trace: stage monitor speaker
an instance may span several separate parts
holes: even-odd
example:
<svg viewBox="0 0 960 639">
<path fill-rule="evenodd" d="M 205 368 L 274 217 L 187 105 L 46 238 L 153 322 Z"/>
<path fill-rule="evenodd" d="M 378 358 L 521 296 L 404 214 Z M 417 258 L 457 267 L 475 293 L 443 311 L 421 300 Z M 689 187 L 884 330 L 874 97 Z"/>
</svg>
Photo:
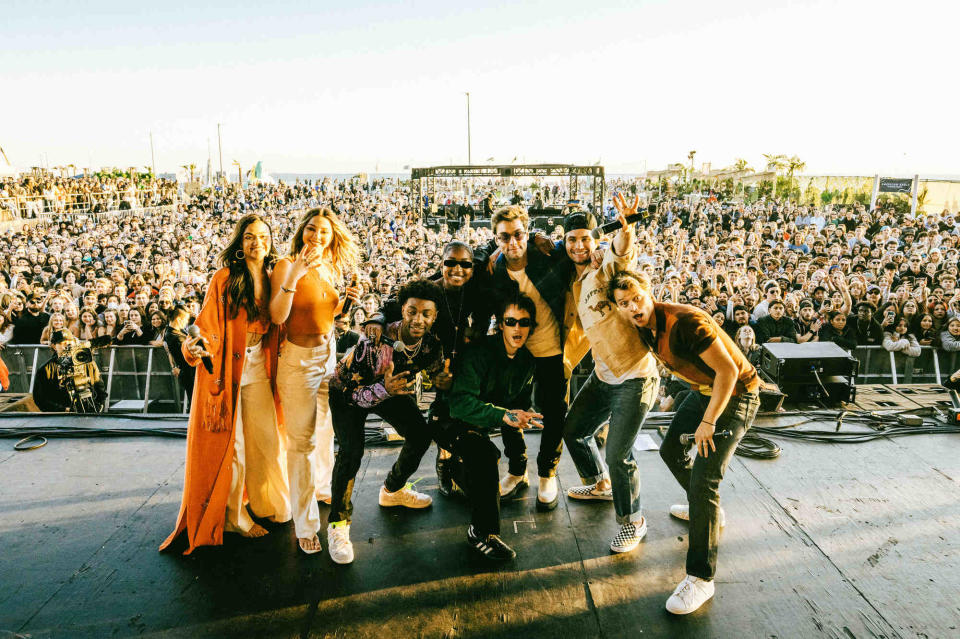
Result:
<svg viewBox="0 0 960 639">
<path fill-rule="evenodd" d="M 765 379 L 776 384 L 791 402 L 812 400 L 833 403 L 854 401 L 856 393 L 855 382 L 859 364 L 857 359 L 832 342 L 802 344 L 786 343 L 768 343 L 763 345 L 758 370 Z"/>
<path fill-rule="evenodd" d="M 32 394 L 26 393 L 0 393 L 0 412 L 41 412 L 33 400 Z"/>
</svg>

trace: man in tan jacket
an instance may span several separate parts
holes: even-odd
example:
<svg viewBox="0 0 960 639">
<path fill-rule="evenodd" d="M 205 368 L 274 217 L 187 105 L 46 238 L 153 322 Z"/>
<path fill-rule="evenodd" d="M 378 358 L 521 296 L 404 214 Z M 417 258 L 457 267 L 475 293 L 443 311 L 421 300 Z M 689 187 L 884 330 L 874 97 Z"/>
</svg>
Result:
<svg viewBox="0 0 960 639">
<path fill-rule="evenodd" d="M 646 524 L 641 511 L 639 470 L 632 445 L 657 395 L 659 380 L 656 362 L 634 328 L 617 312 L 605 293 L 609 280 L 618 271 L 631 268 L 636 258 L 635 230 L 625 217 L 636 213 L 638 199 L 629 207 L 618 193 L 614 198 L 621 228 L 605 251 L 599 268 L 591 267 L 591 257 L 598 247 L 591 231 L 598 225 L 593 214 L 580 212 L 569 214 L 564 222 L 566 252 L 576 267 L 576 275 L 569 290 L 565 318 L 564 364 L 570 371 L 590 349 L 596 367 L 577 395 L 568 413 L 563 438 L 585 485 L 568 489 L 568 497 L 575 499 L 613 501 L 620 530 L 611 543 L 613 552 L 627 552 L 635 548 L 646 532 Z M 608 419 L 610 423 L 605 464 L 594 437 Z"/>
</svg>

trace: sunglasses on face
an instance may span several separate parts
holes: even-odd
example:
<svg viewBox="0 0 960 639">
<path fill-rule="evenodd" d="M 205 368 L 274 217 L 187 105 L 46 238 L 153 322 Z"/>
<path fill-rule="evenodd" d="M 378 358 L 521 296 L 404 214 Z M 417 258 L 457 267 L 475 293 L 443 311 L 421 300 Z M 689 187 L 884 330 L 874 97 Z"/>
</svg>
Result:
<svg viewBox="0 0 960 639">
<path fill-rule="evenodd" d="M 443 261 L 443 266 L 449 268 L 454 268 L 458 266 L 464 269 L 468 270 L 473 268 L 473 263 L 468 260 L 461 260 L 447 259 Z"/>
<path fill-rule="evenodd" d="M 519 318 L 508 317 L 503 319 L 504 326 L 512 327 L 519 326 L 523 328 L 527 328 L 532 326 L 532 320 L 529 318 Z"/>
<path fill-rule="evenodd" d="M 516 240 L 518 243 L 522 241 L 524 237 L 524 233 L 520 231 L 517 231 L 512 234 L 505 233 L 501 233 L 497 235 L 497 239 L 499 243 L 506 245 L 512 240 Z"/>
</svg>

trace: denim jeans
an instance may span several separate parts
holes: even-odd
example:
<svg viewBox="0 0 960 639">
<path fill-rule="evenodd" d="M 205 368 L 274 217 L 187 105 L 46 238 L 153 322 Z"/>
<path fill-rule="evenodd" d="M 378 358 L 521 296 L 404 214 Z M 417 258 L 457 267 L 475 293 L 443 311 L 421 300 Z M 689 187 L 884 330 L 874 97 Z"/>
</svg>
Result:
<svg viewBox="0 0 960 639">
<path fill-rule="evenodd" d="M 601 381 L 594 371 L 579 391 L 567 415 L 564 433 L 564 440 L 583 482 L 589 485 L 609 476 L 611 480 L 614 505 L 618 524 L 638 522 L 642 519 L 640 497 L 640 476 L 633 446 L 641 426 L 657 395 L 660 378 L 654 377 L 628 379 L 620 385 L 611 385 Z M 606 446 L 606 469 L 594 436 L 608 418 L 610 425 Z"/>
<path fill-rule="evenodd" d="M 537 461 L 539 478 L 554 477 L 562 453 L 566 398 L 567 381 L 564 376 L 563 359 L 562 355 L 555 356 L 535 358 L 534 389 L 534 403 L 537 409 L 543 416 L 543 429 L 540 436 L 540 445 Z M 509 473 L 516 476 L 524 475 L 527 465 L 526 445 L 521 429 L 504 426 L 501 430 L 504 452 L 508 460 Z"/>
<path fill-rule="evenodd" d="M 719 485 L 729 462 L 743 436 L 752 425 L 760 404 L 759 396 L 755 393 L 746 393 L 730 398 L 726 408 L 716 422 L 716 432 L 729 429 L 733 435 L 722 439 L 714 438 L 716 449 L 706 457 L 696 456 L 692 461 L 688 454 L 689 446 L 680 443 L 680 435 L 696 432 L 711 398 L 698 392 L 690 392 L 677 409 L 660 449 L 661 457 L 687 493 L 689 508 L 689 544 L 686 563 L 686 574 L 712 581 L 715 575 L 719 538 L 718 510 L 719 506 Z"/>
</svg>

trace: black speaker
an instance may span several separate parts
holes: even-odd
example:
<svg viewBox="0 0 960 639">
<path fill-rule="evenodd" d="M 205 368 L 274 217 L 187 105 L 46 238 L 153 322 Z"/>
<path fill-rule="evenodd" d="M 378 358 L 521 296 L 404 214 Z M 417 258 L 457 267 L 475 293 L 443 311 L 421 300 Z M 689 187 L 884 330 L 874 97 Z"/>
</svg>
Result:
<svg viewBox="0 0 960 639">
<path fill-rule="evenodd" d="M 764 378 L 776 384 L 788 397 L 790 401 L 853 402 L 856 395 L 855 381 L 859 364 L 857 359 L 831 341 L 800 344 L 786 343 L 768 343 L 763 345 L 758 370 Z"/>
</svg>

